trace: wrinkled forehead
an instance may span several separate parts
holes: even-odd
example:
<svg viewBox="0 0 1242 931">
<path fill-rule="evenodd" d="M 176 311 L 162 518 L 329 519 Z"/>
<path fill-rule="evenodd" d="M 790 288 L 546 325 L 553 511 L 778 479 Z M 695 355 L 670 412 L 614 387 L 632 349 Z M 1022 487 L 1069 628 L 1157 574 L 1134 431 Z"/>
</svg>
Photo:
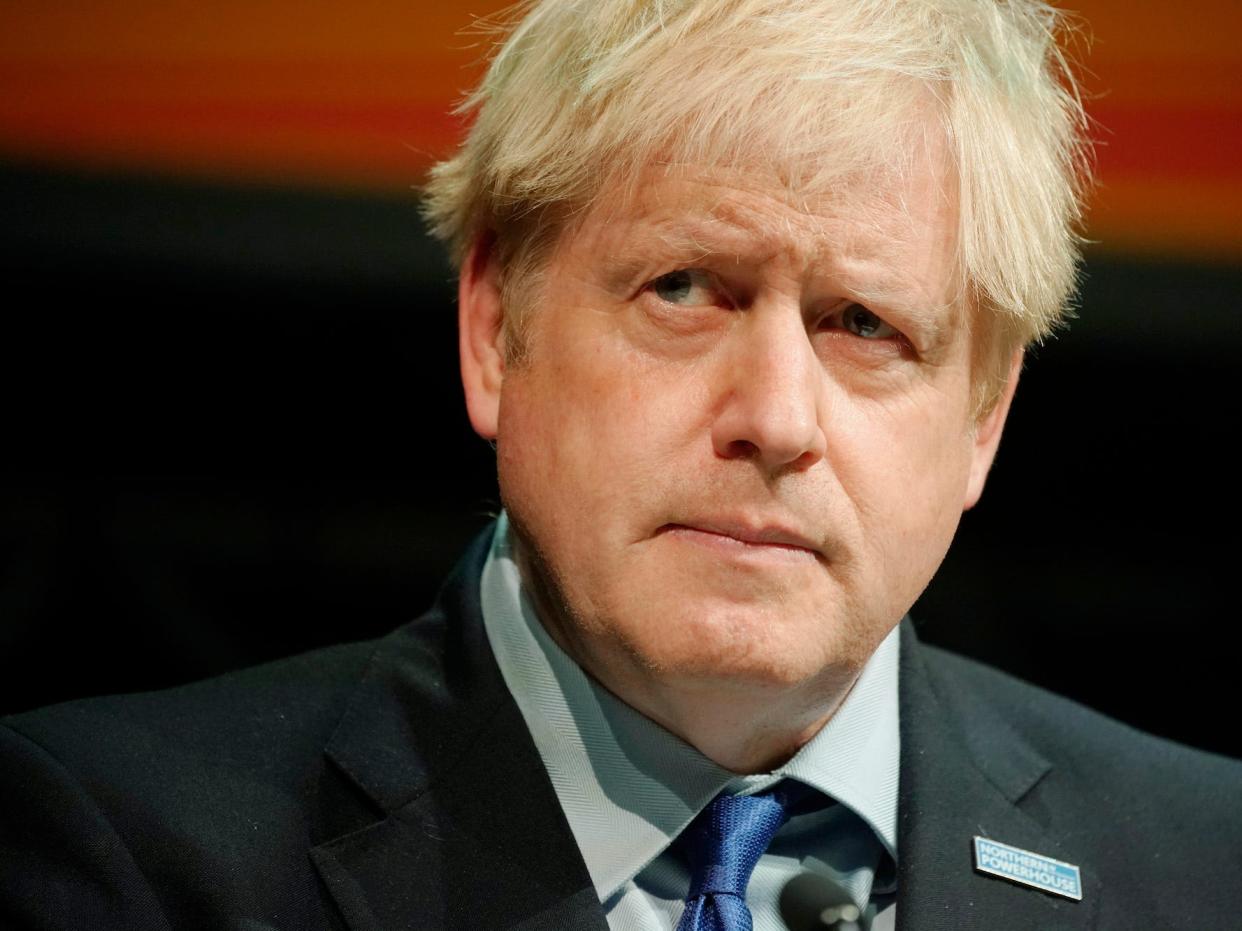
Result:
<svg viewBox="0 0 1242 931">
<path fill-rule="evenodd" d="M 781 256 L 790 266 L 856 278 L 855 291 L 864 295 L 872 287 L 877 298 L 884 297 L 885 281 L 920 276 L 935 286 L 926 299 L 955 304 L 961 290 L 958 269 L 958 200 L 955 174 L 942 131 L 929 119 L 929 127 L 907 133 L 909 144 L 891 158 L 847 171 L 825 150 L 826 165 L 793 164 L 779 158 L 779 147 L 757 151 L 749 159 L 722 165 L 656 161 L 631 178 L 611 178 L 591 205 L 572 214 L 561 233 L 557 251 L 573 249 L 584 255 L 606 255 L 623 268 L 628 251 L 638 265 L 653 247 L 671 261 L 691 262 L 697 254 L 731 258 L 754 266 Z"/>
<path fill-rule="evenodd" d="M 873 125 L 865 130 L 850 120 L 834 120 L 818 128 L 823 131 L 812 146 L 807 144 L 805 127 L 797 128 L 797 141 L 780 133 L 795 133 L 794 127 L 737 127 L 738 134 L 751 137 L 748 145 L 687 151 L 683 140 L 640 165 L 623 162 L 599 165 L 594 189 L 561 217 L 565 232 L 572 235 L 590 218 L 613 222 L 632 216 L 658 214 L 664 208 L 662 183 L 670 181 L 701 185 L 703 210 L 722 222 L 740 218 L 744 206 L 733 193 L 751 191 L 777 196 L 812 225 L 838 225 L 841 219 L 868 217 L 876 224 L 887 224 L 889 234 L 945 220 L 944 211 L 955 226 L 958 221 L 959 190 L 956 163 L 938 101 L 927 91 L 914 101 L 904 100 L 898 106 L 887 132 L 877 133 Z"/>
<path fill-rule="evenodd" d="M 608 211 L 617 216 L 643 206 L 652 178 L 669 171 L 701 171 L 754 179 L 779 187 L 791 202 L 803 205 L 807 214 L 825 214 L 848 203 L 854 210 L 890 214 L 903 209 L 912 189 L 925 183 L 939 188 L 945 201 L 957 201 L 956 166 L 946 127 L 944 87 L 910 77 L 891 75 L 862 82 L 815 80 L 808 74 L 804 91 L 815 85 L 814 105 L 800 108 L 791 103 L 789 86 L 758 87 L 755 98 L 745 98 L 738 88 L 723 88 L 713 101 L 681 100 L 664 85 L 659 101 L 648 101 L 657 112 L 650 119 L 630 113 L 626 133 L 613 124 L 635 104 L 624 95 L 606 102 L 593 114 L 594 126 L 575 132 L 577 160 L 554 172 L 559 181 L 540 202 L 511 199 L 512 213 L 500 202 L 495 222 L 516 253 L 542 252 L 563 233 L 573 235 L 587 217 Z M 661 130 L 653 142 L 651 122 Z"/>
</svg>

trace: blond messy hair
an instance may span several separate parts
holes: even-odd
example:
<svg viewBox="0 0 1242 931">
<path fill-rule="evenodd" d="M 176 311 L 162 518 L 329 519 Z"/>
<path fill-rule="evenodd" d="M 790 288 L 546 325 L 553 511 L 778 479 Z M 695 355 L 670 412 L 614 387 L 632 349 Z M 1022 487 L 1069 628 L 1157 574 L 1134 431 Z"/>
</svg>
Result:
<svg viewBox="0 0 1242 931">
<path fill-rule="evenodd" d="M 988 338 L 975 343 L 983 378 L 976 378 L 977 406 L 985 410 L 998 395 L 1011 351 L 1046 337 L 1066 315 L 1076 279 L 1082 195 L 1088 179 L 1085 118 L 1072 74 L 1057 43 L 1065 29 L 1062 14 L 1039 0 L 532 0 L 512 9 L 503 22 L 483 24 L 502 37 L 483 81 L 458 108 L 475 119 L 458 153 L 433 168 L 425 191 L 424 214 L 459 265 L 478 236 L 494 235 L 505 297 L 507 346 L 521 347 L 527 295 L 551 247 L 572 217 L 593 205 L 603 192 L 630 189 L 644 169 L 661 162 L 739 168 L 764 159 L 797 194 L 830 192 L 860 178 L 881 179 L 914 162 L 915 134 L 932 99 L 956 170 L 958 213 L 957 274 Z"/>
</svg>

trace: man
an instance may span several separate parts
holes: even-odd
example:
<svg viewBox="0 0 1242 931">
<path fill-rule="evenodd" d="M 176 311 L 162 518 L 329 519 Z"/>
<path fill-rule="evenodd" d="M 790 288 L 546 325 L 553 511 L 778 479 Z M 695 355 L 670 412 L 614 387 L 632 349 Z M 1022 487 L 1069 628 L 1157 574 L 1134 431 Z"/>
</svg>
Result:
<svg viewBox="0 0 1242 931">
<path fill-rule="evenodd" d="M 377 643 L 345 646 L 170 692 L 70 704 L 9 720 L 3 734 L 0 912 L 16 928 L 813 928 L 1038 928 L 1225 927 L 1238 919 L 1242 773 L 1236 764 L 1148 738 L 1004 676 L 922 646 L 902 618 L 941 562 L 962 512 L 981 496 L 1028 345 L 1056 326 L 1074 279 L 1082 117 L 1051 38 L 1057 17 L 1040 3 L 960 0 L 928 4 L 824 0 L 542 0 L 512 30 L 470 103 L 476 121 L 462 149 L 433 173 L 427 213 L 460 262 L 461 369 L 471 424 L 496 446 L 504 513 L 464 558 L 430 613 Z"/>
</svg>

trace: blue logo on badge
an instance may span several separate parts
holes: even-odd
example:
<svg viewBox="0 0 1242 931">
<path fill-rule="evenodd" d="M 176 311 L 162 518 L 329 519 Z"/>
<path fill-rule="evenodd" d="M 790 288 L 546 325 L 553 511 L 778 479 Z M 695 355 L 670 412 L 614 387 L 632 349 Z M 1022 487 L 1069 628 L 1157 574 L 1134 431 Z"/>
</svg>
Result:
<svg viewBox="0 0 1242 931">
<path fill-rule="evenodd" d="M 982 837 L 976 836 L 974 840 L 975 870 L 1075 900 L 1082 900 L 1082 891 L 1080 871 L 1078 866 L 1049 858 L 1045 856 Z"/>
</svg>

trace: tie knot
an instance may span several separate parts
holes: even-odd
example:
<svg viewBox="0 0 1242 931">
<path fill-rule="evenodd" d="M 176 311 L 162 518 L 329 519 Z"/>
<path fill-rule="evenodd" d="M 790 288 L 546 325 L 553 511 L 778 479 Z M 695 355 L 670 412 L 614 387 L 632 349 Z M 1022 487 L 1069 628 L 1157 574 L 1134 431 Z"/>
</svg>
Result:
<svg viewBox="0 0 1242 931">
<path fill-rule="evenodd" d="M 696 818 L 687 834 L 686 852 L 692 875 L 690 897 L 713 894 L 729 894 L 744 899 L 747 885 L 753 870 L 775 834 L 787 819 L 792 800 L 788 785 L 783 782 L 769 792 L 748 796 L 720 795 Z"/>
</svg>

